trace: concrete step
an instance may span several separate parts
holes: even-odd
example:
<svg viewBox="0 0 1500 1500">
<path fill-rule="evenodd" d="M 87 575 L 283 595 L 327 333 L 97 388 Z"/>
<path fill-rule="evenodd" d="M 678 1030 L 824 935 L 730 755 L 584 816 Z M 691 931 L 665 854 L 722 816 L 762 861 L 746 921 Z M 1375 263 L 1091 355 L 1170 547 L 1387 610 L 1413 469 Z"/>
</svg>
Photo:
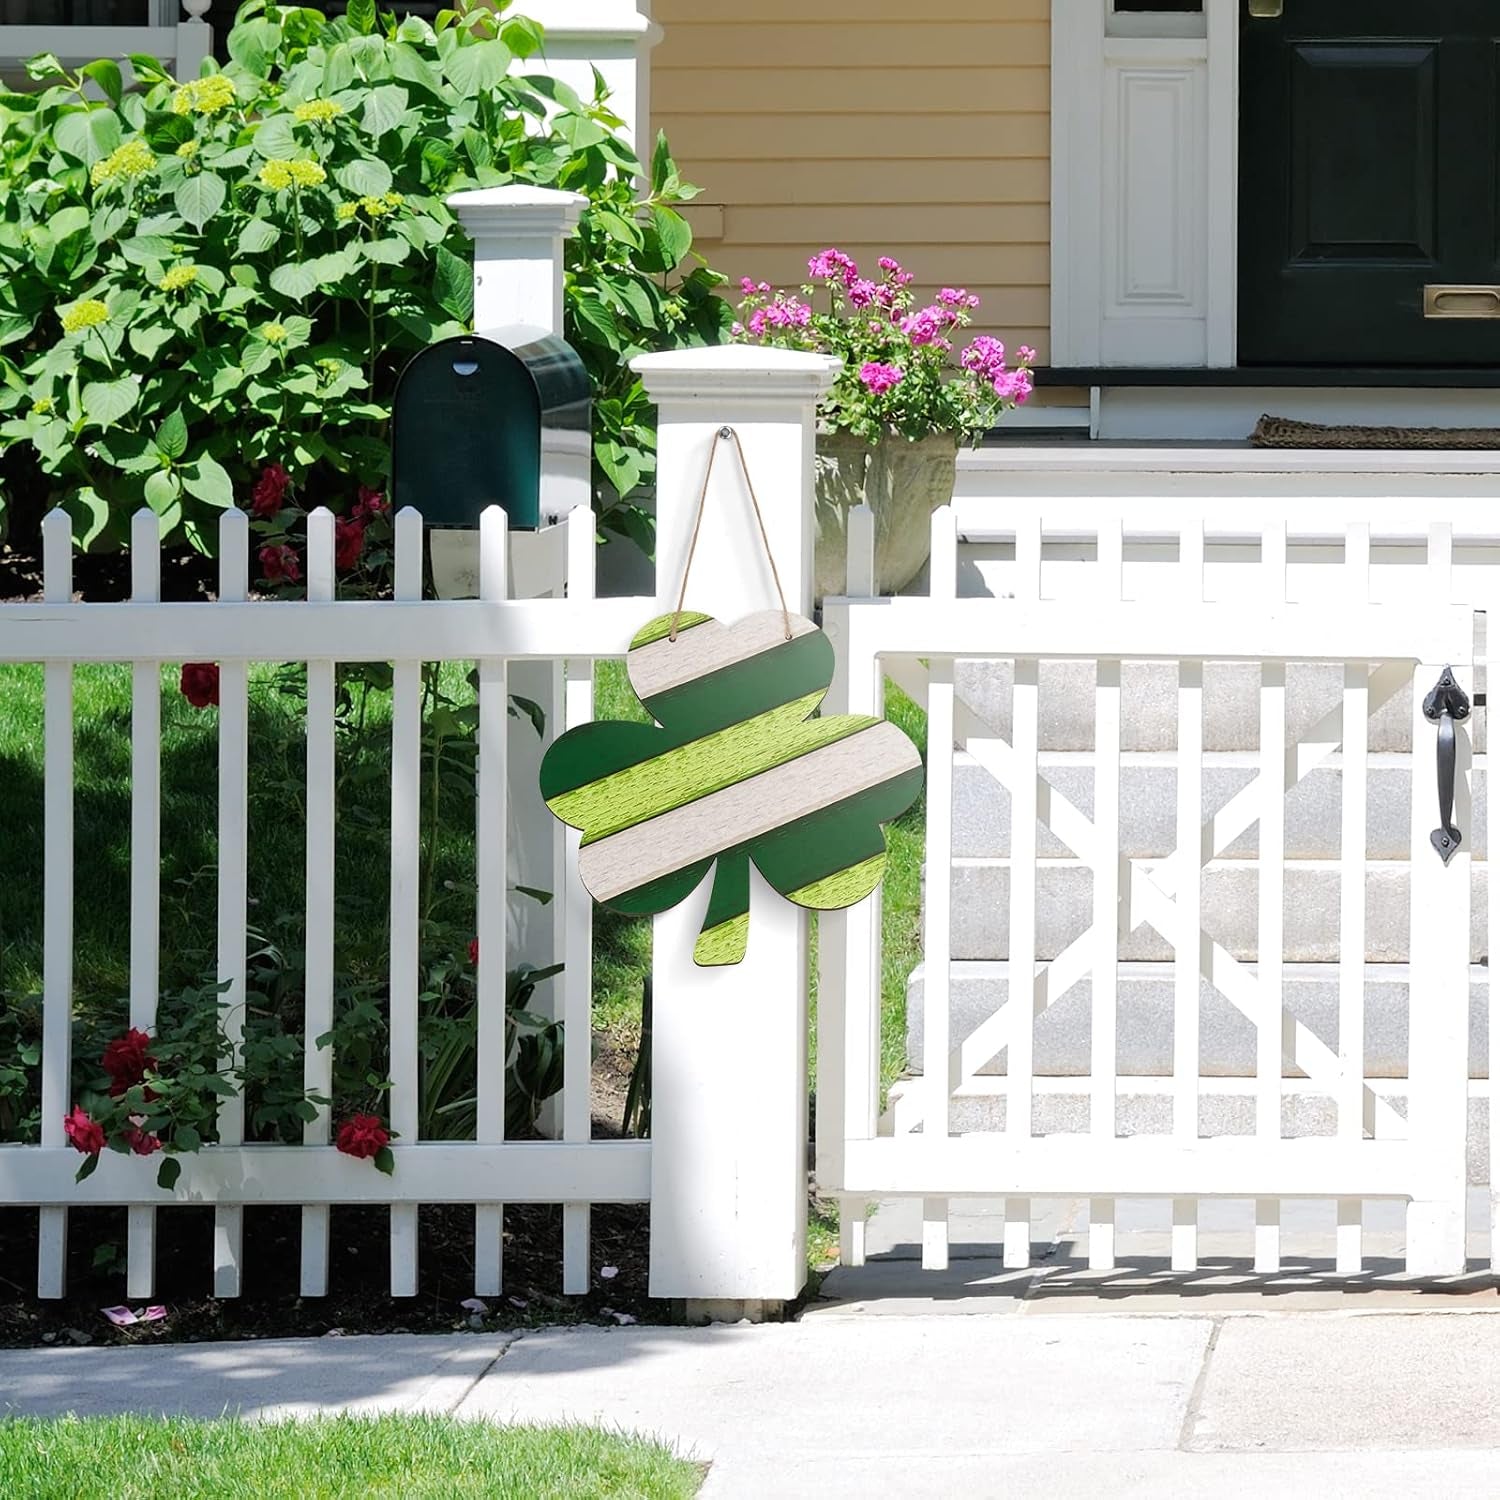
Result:
<svg viewBox="0 0 1500 1500">
<path fill-rule="evenodd" d="M 1123 761 L 1120 772 L 1120 850 L 1133 858 L 1163 858 L 1177 848 L 1176 757 L 1164 752 L 1140 752 Z M 1010 796 L 1008 790 L 967 754 L 960 751 L 954 769 L 954 854 L 963 857 L 1007 857 L 1010 853 Z M 1288 792 L 1285 803 L 1285 852 L 1288 859 L 1337 859 L 1341 852 L 1342 768 L 1337 758 L 1307 775 Z M 1367 769 L 1366 856 L 1376 861 L 1403 860 L 1409 855 L 1413 756 L 1387 753 L 1373 758 Z M 1259 773 L 1255 752 L 1215 752 L 1204 757 L 1202 816 L 1206 822 Z M 1042 776 L 1091 819 L 1094 811 L 1095 764 L 1090 752 L 1051 752 L 1041 757 Z M 1474 814 L 1464 833 L 1467 846 L 1481 859 L 1487 855 L 1487 775 L 1483 765 L 1473 772 Z M 1038 851 L 1043 860 L 1077 856 L 1048 827 L 1038 824 Z M 1258 852 L 1258 826 L 1254 824 L 1220 855 L 1231 860 L 1254 858 Z M 1426 755 L 1416 762 L 1419 777 L 1434 777 L 1433 761 Z"/>
<path fill-rule="evenodd" d="M 1039 744 L 1043 750 L 1093 750 L 1095 666 L 1091 661 L 1042 660 L 1039 670 Z M 1159 751 L 1175 749 L 1178 735 L 1177 670 L 1175 663 L 1125 662 L 1122 668 L 1122 748 L 1128 751 Z M 1212 751 L 1254 750 L 1259 745 L 1259 696 L 1261 669 L 1258 663 L 1208 662 L 1204 670 L 1204 747 Z M 1288 741 L 1299 738 L 1342 700 L 1343 670 L 1339 664 L 1291 663 L 1287 669 L 1286 694 Z M 986 659 L 959 661 L 954 677 L 958 695 L 1003 738 L 1010 739 L 1013 669 L 1010 661 Z M 1369 720 L 1369 747 L 1374 752 L 1411 751 L 1410 688 L 1398 693 Z M 1472 720 L 1476 751 L 1483 752 L 1487 741 L 1483 711 Z"/>
<path fill-rule="evenodd" d="M 1008 957 L 1010 865 L 1003 859 L 955 859 L 952 868 L 952 957 L 959 959 L 1002 959 Z M 1340 868 L 1336 862 L 1301 859 L 1285 866 L 1283 957 L 1289 962 L 1333 963 L 1339 960 Z M 1215 860 L 1203 868 L 1201 918 L 1203 929 L 1237 959 L 1254 961 L 1258 952 L 1258 860 Z M 1074 860 L 1041 860 L 1035 868 L 1038 959 L 1052 959 L 1092 925 L 1093 868 Z M 1408 863 L 1376 861 L 1366 865 L 1366 960 L 1376 964 L 1405 963 L 1409 956 L 1410 868 Z M 1121 961 L 1164 962 L 1174 957 L 1171 944 L 1153 928 L 1143 924 L 1121 938 L 1118 951 Z M 1487 862 L 1472 865 L 1470 960 L 1477 963 L 1486 957 Z"/>
<path fill-rule="evenodd" d="M 1174 978 L 1171 964 L 1122 963 L 1118 969 L 1116 1058 L 1118 1074 L 1166 1077 L 1172 1072 Z M 1386 1079 L 1406 1077 L 1410 972 L 1405 964 L 1371 965 L 1365 981 L 1364 1059 L 1366 1077 Z M 1034 1025 L 1034 1073 L 1040 1076 L 1087 1076 L 1090 1070 L 1092 982 L 1085 978 L 1036 1018 Z M 1256 1032 L 1251 1022 L 1204 980 L 1200 985 L 1200 1072 L 1205 1077 L 1248 1078 L 1254 1076 Z M 994 962 L 956 962 L 950 967 L 949 1042 L 956 1046 L 1005 1003 L 1008 995 L 1008 965 Z M 1283 992 L 1287 1009 L 1333 1050 L 1338 1046 L 1338 965 L 1298 964 L 1285 968 Z M 1469 1029 L 1471 1077 L 1487 1077 L 1488 1013 L 1488 969 L 1470 967 Z M 925 1062 L 923 1038 L 926 964 L 914 971 L 907 990 L 907 1053 L 911 1069 L 921 1073 Z M 980 1069 L 982 1073 L 1004 1075 L 1007 1063 L 1003 1053 Z"/>
</svg>

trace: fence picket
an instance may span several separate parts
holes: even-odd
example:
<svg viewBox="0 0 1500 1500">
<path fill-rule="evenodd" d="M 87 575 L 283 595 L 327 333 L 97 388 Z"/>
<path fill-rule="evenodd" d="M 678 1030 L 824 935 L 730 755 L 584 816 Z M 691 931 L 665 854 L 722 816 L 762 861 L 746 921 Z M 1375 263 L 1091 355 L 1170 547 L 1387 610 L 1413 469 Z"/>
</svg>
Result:
<svg viewBox="0 0 1500 1500">
<path fill-rule="evenodd" d="M 137 661 L 132 666 L 131 759 L 130 950 L 130 1025 L 150 1033 L 155 1028 L 159 989 L 160 908 L 160 766 L 162 667 L 157 661 Z M 150 1206 L 133 1206 L 127 1210 L 127 1297 L 150 1298 L 154 1288 L 156 1213 Z M 145 507 L 132 518 L 131 537 L 132 601 L 150 603 L 160 599 L 160 547 L 158 518 Z"/>
<path fill-rule="evenodd" d="M 481 1142 L 503 1142 L 505 1119 L 507 915 L 507 746 L 507 663 L 503 657 L 486 656 L 478 660 L 477 861 L 476 928 L 479 951 L 477 982 L 477 1086 L 476 1139 Z M 503 1204 L 483 1201 L 475 1209 L 475 1294 L 499 1295 L 502 1284 Z M 494 603 L 508 597 L 506 511 L 493 504 L 481 514 L 479 599 Z"/>
<path fill-rule="evenodd" d="M 1369 670 L 1364 662 L 1348 662 L 1344 669 L 1343 758 L 1341 785 L 1340 932 L 1338 1041 L 1341 1073 L 1337 1107 L 1337 1133 L 1342 1139 L 1356 1141 L 1364 1139 L 1364 1025 L 1366 926 L 1366 813 L 1369 701 Z M 1346 539 L 1345 585 L 1351 604 L 1367 603 L 1369 595 L 1369 524 L 1351 522 Z M 1336 1236 L 1336 1269 L 1347 1274 L 1361 1269 L 1361 1204 L 1355 1200 L 1339 1200 Z"/>
<path fill-rule="evenodd" d="M 419 953 L 421 709 L 421 661 L 409 658 L 393 663 L 390 894 L 389 1038 L 390 1042 L 390 1123 L 399 1143 L 415 1143 L 419 1129 Z M 423 529 L 420 513 L 406 506 L 395 516 L 394 600 L 411 604 L 422 597 Z M 391 1206 L 390 1278 L 392 1296 L 415 1296 L 418 1277 L 418 1206 L 398 1202 Z"/>
<path fill-rule="evenodd" d="M 44 1148 L 66 1146 L 64 1120 L 71 1107 L 71 1040 L 73 973 L 74 788 L 73 667 L 67 662 L 48 661 L 44 669 L 44 851 L 45 871 L 40 1143 Z M 72 595 L 72 522 L 60 508 L 49 513 L 42 522 L 45 602 L 66 605 Z M 65 1291 L 68 1209 L 46 1206 L 40 1210 L 38 1252 L 38 1297 L 60 1299 Z"/>
<path fill-rule="evenodd" d="M 1009 786 L 1011 805 L 1011 843 L 1007 977 L 1007 1009 L 1010 1014 L 1007 1056 L 1006 1133 L 1012 1142 L 1028 1143 L 1032 1134 L 1036 960 L 1036 886 L 1038 834 L 1039 669 L 1036 657 L 1019 657 L 1014 661 L 1012 703 L 1013 774 Z M 1022 604 L 1040 599 L 1041 531 L 1038 522 L 1016 527 L 1016 602 Z M 1008 1268 L 1022 1268 L 1030 1264 L 1030 1200 L 1016 1197 L 1005 1203 L 1003 1261 Z"/>
<path fill-rule="evenodd" d="M 1120 872 L 1121 662 L 1101 657 L 1096 666 L 1094 827 L 1097 842 L 1093 868 L 1093 932 L 1096 949 L 1092 974 L 1090 1131 L 1100 1139 L 1113 1139 L 1117 1128 L 1117 1029 Z M 1123 599 L 1123 536 L 1119 520 L 1101 526 L 1097 535 L 1098 597 L 1110 600 Z M 1091 1269 L 1113 1269 L 1115 1201 L 1094 1196 L 1090 1201 L 1088 1262 Z"/>
<path fill-rule="evenodd" d="M 333 1047 L 319 1047 L 316 1040 L 332 1030 L 334 1013 L 335 853 L 335 663 L 329 658 L 310 658 L 307 663 L 306 755 L 307 806 L 305 904 L 304 1088 L 313 1095 L 332 1098 Z M 328 1291 L 329 1205 L 309 1203 L 302 1208 L 300 1289 L 303 1296 L 324 1296 Z M 334 598 L 334 516 L 327 507 L 317 507 L 307 517 L 307 597 L 325 602 Z M 317 1118 L 304 1124 L 304 1144 L 325 1146 L 330 1138 L 329 1107 L 318 1106 Z"/>
<path fill-rule="evenodd" d="M 218 872 L 217 977 L 223 990 L 218 999 L 229 1051 L 221 1061 L 221 1072 L 242 1067 L 246 973 L 248 773 L 248 665 L 241 660 L 220 663 L 218 826 L 217 865 Z M 241 1293 L 243 1209 L 239 1204 L 221 1204 L 215 1207 L 213 1295 L 233 1298 Z M 248 515 L 233 508 L 223 513 L 220 524 L 219 600 L 227 603 L 244 601 L 248 593 Z M 244 1138 L 244 1098 L 239 1089 L 219 1101 L 218 1134 L 220 1145 L 239 1146 Z"/>
<path fill-rule="evenodd" d="M 1268 1142 L 1281 1139 L 1284 1003 L 1284 898 L 1285 804 L 1288 776 L 1286 745 L 1286 667 L 1282 661 L 1264 661 L 1261 667 L 1259 748 L 1260 791 L 1258 853 L 1257 980 L 1260 992 L 1256 1036 L 1256 1079 L 1255 1124 L 1257 1137 Z M 1276 606 L 1287 598 L 1287 552 L 1285 523 L 1273 520 L 1264 524 L 1261 543 L 1261 583 L 1266 601 Z M 1260 1273 L 1274 1273 L 1280 1266 L 1280 1203 L 1258 1199 L 1255 1206 L 1254 1267 Z"/>
<path fill-rule="evenodd" d="M 955 700 L 953 660 L 945 658 L 932 662 L 928 698 L 928 754 L 924 952 L 923 1040 L 926 1101 L 923 1130 L 928 1139 L 946 1138 L 949 1132 L 949 1069 L 951 967 L 952 816 Z M 956 533 L 950 506 L 933 512 L 931 524 L 932 551 L 930 569 L 934 598 L 953 598 L 956 588 Z M 945 1269 L 948 1264 L 948 1226 L 947 1199 L 929 1197 L 923 1201 L 922 1264 L 927 1269 Z"/>
<path fill-rule="evenodd" d="M 554 898 L 563 909 L 563 972 L 556 981 L 561 986 L 564 1053 L 562 1132 L 565 1142 L 583 1142 L 591 1139 L 591 1033 L 593 904 L 576 871 L 582 833 L 569 827 L 565 831 L 564 883 Z M 580 605 L 595 598 L 596 539 L 593 507 L 585 504 L 576 507 L 567 518 L 567 599 Z M 569 1296 L 587 1293 L 590 1282 L 590 1208 L 587 1202 L 565 1202 L 563 1208 L 563 1292 Z M 588 722 L 593 718 L 593 663 L 585 658 L 568 661 L 563 703 L 566 729 Z"/>
<path fill-rule="evenodd" d="M 1174 1056 L 1173 1134 L 1180 1140 L 1197 1140 L 1199 1133 L 1200 989 L 1204 942 L 1201 926 L 1203 819 L 1203 661 L 1181 660 L 1178 673 L 1177 850 L 1181 858 L 1174 937 Z M 1201 519 L 1185 524 L 1180 534 L 1179 553 L 1182 591 L 1187 602 L 1195 604 L 1204 598 L 1204 534 Z M 1171 1266 L 1175 1270 L 1192 1270 L 1197 1264 L 1196 1201 L 1183 1197 L 1172 1202 Z"/>
</svg>

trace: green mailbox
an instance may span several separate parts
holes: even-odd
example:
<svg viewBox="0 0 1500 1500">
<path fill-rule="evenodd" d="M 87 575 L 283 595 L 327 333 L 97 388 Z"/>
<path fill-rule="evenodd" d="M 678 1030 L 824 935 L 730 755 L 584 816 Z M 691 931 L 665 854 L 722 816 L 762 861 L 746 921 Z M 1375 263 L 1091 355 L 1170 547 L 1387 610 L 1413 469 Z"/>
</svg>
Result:
<svg viewBox="0 0 1500 1500">
<path fill-rule="evenodd" d="M 429 528 L 477 529 L 481 511 L 496 503 L 506 511 L 511 529 L 532 530 L 568 507 L 561 502 L 547 503 L 547 492 L 567 486 L 589 444 L 590 402 L 588 376 L 576 351 L 560 338 L 540 328 L 515 327 L 440 340 L 411 358 L 397 383 L 393 411 L 393 496 L 396 507 L 415 506 Z"/>
</svg>

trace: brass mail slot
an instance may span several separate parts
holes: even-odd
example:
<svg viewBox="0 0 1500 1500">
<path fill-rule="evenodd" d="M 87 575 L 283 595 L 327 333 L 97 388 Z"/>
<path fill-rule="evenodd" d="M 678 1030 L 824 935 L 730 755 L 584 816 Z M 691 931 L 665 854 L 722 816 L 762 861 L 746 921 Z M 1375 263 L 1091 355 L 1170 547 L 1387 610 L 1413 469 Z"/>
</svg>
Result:
<svg viewBox="0 0 1500 1500">
<path fill-rule="evenodd" d="M 1500 285 L 1459 285 L 1429 284 L 1424 287 L 1424 314 L 1425 318 L 1500 319 Z"/>
<path fill-rule="evenodd" d="M 1261 19 L 1271 19 L 1280 18 L 1283 13 L 1283 0 L 1249 0 L 1248 6 L 1249 14 L 1252 18 Z"/>
</svg>

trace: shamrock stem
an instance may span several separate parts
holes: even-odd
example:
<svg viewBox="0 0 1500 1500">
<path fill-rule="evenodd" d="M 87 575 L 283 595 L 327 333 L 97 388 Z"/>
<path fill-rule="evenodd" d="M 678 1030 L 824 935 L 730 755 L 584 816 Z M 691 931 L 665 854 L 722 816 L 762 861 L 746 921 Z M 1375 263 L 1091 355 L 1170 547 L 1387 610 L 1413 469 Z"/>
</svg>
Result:
<svg viewBox="0 0 1500 1500">
<path fill-rule="evenodd" d="M 749 926 L 749 861 L 747 849 L 743 845 L 723 853 L 716 862 L 711 893 L 704 923 L 694 947 L 694 961 L 701 966 L 737 965 L 745 956 Z"/>
</svg>

